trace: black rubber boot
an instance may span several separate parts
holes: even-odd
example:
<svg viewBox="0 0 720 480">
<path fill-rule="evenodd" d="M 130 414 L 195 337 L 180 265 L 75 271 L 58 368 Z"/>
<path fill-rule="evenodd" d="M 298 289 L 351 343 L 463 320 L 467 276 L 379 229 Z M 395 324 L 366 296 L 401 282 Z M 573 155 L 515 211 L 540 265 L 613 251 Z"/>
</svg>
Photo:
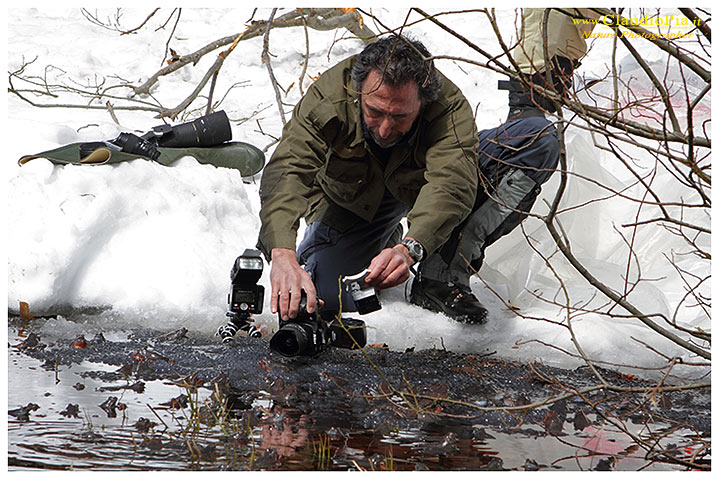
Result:
<svg viewBox="0 0 720 480">
<path fill-rule="evenodd" d="M 437 281 L 415 277 L 411 286 L 410 299 L 411 303 L 432 311 L 442 313 L 461 323 L 478 324 L 486 324 L 488 311 L 479 301 L 468 287 Z"/>
</svg>

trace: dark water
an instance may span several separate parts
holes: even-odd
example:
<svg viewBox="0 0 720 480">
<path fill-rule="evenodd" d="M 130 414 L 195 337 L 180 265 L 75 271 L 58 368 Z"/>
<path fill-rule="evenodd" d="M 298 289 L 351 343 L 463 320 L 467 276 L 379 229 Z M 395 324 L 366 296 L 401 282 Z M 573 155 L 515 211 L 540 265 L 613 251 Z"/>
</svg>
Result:
<svg viewBox="0 0 720 480">
<path fill-rule="evenodd" d="M 667 455 L 709 465 L 709 392 L 691 397 L 675 396 L 673 411 L 686 404 L 700 421 L 689 424 L 673 419 L 637 398 L 603 397 L 603 410 L 614 406 L 616 422 L 603 417 L 578 398 L 524 412 L 481 411 L 469 407 L 522 405 L 557 394 L 557 388 L 534 378 L 527 367 L 491 359 L 437 352 L 396 353 L 375 349 L 365 357 L 353 351 L 326 352 L 316 359 L 281 360 L 268 353 L 265 340 L 243 339 L 230 346 L 218 345 L 214 339 L 190 335 L 158 340 L 159 332 L 134 332 L 104 341 L 88 331 L 86 344 L 72 339 L 39 339 L 39 345 L 26 346 L 30 331 L 15 318 L 8 329 L 8 463 L 11 470 L 41 469 L 164 470 L 439 470 L 684 470 L 688 467 L 667 462 Z M 416 397 L 422 394 L 438 399 L 459 399 L 463 406 Z M 635 440 L 657 445 L 649 451 Z M 391 392 L 386 382 L 402 388 Z M 411 392 L 402 399 L 397 391 Z M 543 373 L 563 374 L 544 368 Z M 566 372 L 580 378 L 581 372 Z"/>
</svg>

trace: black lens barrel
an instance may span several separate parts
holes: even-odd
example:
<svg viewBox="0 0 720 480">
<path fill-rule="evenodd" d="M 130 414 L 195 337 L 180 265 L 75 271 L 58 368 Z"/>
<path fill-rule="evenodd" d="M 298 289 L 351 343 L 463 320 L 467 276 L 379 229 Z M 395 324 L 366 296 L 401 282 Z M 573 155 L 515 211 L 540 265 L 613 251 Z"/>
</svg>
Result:
<svg viewBox="0 0 720 480">
<path fill-rule="evenodd" d="M 272 350 L 286 357 L 294 357 L 300 355 L 307 355 L 313 349 L 312 340 L 306 330 L 302 325 L 295 323 L 287 323 L 274 334 L 270 341 L 270 346 Z"/>
<path fill-rule="evenodd" d="M 174 126 L 161 135 L 157 137 L 157 144 L 162 147 L 208 147 L 221 144 L 232 139 L 231 125 L 225 111 L 218 111 L 189 122 Z"/>
</svg>

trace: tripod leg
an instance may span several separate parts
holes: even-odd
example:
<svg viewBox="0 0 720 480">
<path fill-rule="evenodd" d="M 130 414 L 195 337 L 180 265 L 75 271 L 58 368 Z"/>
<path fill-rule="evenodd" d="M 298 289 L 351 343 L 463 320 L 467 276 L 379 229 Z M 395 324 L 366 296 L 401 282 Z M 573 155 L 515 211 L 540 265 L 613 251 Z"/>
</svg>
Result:
<svg viewBox="0 0 720 480">
<path fill-rule="evenodd" d="M 227 343 L 231 342 L 233 338 L 238 331 L 245 331 L 249 337 L 257 338 L 261 337 L 261 331 L 254 326 L 249 317 L 241 317 L 237 315 L 227 315 L 231 318 L 226 325 L 220 326 L 215 334 L 221 338 L 222 343 Z"/>
</svg>

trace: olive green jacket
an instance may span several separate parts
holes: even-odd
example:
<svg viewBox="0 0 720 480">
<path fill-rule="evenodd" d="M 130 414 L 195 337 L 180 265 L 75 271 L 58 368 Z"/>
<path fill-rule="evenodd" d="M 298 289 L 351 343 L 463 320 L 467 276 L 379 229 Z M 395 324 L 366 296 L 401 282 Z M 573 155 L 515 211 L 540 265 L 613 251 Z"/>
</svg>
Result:
<svg viewBox="0 0 720 480">
<path fill-rule="evenodd" d="M 420 242 L 429 254 L 445 243 L 453 229 L 468 215 L 474 202 L 478 178 L 477 169 L 477 133 L 471 107 L 458 88 L 444 77 L 439 99 L 423 107 L 406 141 L 396 145 L 386 163 L 376 157 L 363 136 L 359 95 L 352 89 L 351 72 L 354 56 L 326 71 L 310 88 L 295 108 L 292 118 L 283 129 L 282 138 L 265 168 L 261 180 L 261 227 L 258 246 L 268 259 L 273 248 L 295 248 L 300 218 L 305 217 L 307 223 L 320 220 L 342 231 L 361 219 L 369 222 L 376 213 L 386 188 L 399 200 L 411 207 L 408 216 L 409 236 Z"/>
</svg>

